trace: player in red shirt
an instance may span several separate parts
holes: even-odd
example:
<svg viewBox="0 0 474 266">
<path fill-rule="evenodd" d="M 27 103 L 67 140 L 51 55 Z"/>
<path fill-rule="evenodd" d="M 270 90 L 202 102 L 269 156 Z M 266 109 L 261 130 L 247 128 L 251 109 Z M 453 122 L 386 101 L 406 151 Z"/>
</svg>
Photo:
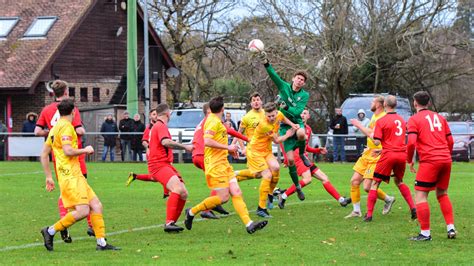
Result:
<svg viewBox="0 0 474 266">
<path fill-rule="evenodd" d="M 416 207 L 421 230 L 420 234 L 409 239 L 416 241 L 427 241 L 431 240 L 430 227 L 430 210 L 427 200 L 429 192 L 436 189 L 436 193 L 439 204 L 447 226 L 447 233 L 448 239 L 454 239 L 456 236 L 452 205 L 448 196 L 447 191 L 449 185 L 451 168 L 452 163 L 451 154 L 453 147 L 453 138 L 448 124 L 444 118 L 438 114 L 427 109 L 430 102 L 430 97 L 428 93 L 424 91 L 420 91 L 414 94 L 414 106 L 418 112 L 408 120 L 408 134 L 407 161 L 410 166 L 410 170 L 416 174 L 415 189 L 415 195 Z M 420 158 L 418 172 L 414 167 L 413 158 L 415 147 Z"/>
<path fill-rule="evenodd" d="M 203 112 L 205 117 L 198 125 L 194 134 L 192 143 L 194 148 L 192 154 L 192 160 L 194 165 L 198 168 L 204 171 L 204 151 L 205 147 L 204 142 L 204 138 L 203 125 L 205 124 L 207 116 L 211 113 L 208 102 L 203 105 Z M 226 127 L 228 134 L 240 139 L 248 142 L 248 138 L 235 130 L 231 128 Z M 210 210 L 201 212 L 201 217 L 211 219 L 215 219 L 219 218 Z M 223 205 L 219 205 L 212 209 L 221 214 L 226 215 L 230 214 L 221 206 Z M 211 196 L 217 195 L 215 190 L 211 190 Z"/>
<path fill-rule="evenodd" d="M 57 106 L 64 99 L 69 99 L 69 89 L 67 83 L 61 80 L 55 80 L 51 86 L 54 92 L 55 97 L 55 101 L 43 108 L 37 121 L 34 133 L 37 136 L 47 137 L 49 132 L 59 119 L 60 115 Z M 81 136 L 85 134 L 85 130 L 82 123 L 79 111 L 76 106 L 74 109 L 74 118 L 72 122 L 78 136 L 78 148 L 82 148 Z M 82 174 L 87 178 L 87 170 L 85 162 L 85 154 L 79 156 L 79 160 Z M 63 205 L 61 197 L 58 200 L 58 205 L 60 218 L 64 217 L 69 212 Z M 71 243 L 72 240 L 67 229 L 60 232 L 62 240 L 67 243 Z M 87 217 L 88 227 L 87 234 L 90 236 L 95 236 L 90 219 L 90 216 Z M 54 153 L 52 155 L 53 164 L 55 165 Z"/>
<path fill-rule="evenodd" d="M 331 183 L 327 175 L 322 171 L 312 162 L 310 167 L 308 167 L 304 164 L 298 152 L 295 151 L 295 163 L 298 175 L 303 178 L 298 182 L 302 188 L 311 183 L 313 177 L 321 181 L 326 191 L 332 196 L 344 207 L 351 203 L 351 198 L 346 198 L 341 196 Z M 312 133 L 311 127 L 306 123 L 310 117 L 310 113 L 306 107 L 301 115 L 305 127 L 306 137 L 306 152 L 326 154 L 327 150 L 324 148 L 314 148 L 309 146 L 309 140 L 311 139 Z M 279 198 L 278 205 L 280 209 L 284 209 L 285 202 L 288 197 L 295 193 L 296 187 L 293 183 L 288 189 L 281 191 L 276 190 Z M 272 195 L 269 199 L 267 208 L 273 207 L 271 203 L 274 200 Z M 280 144 L 285 159 L 283 164 L 287 165 L 287 157 L 281 144 Z"/>
<path fill-rule="evenodd" d="M 157 115 L 157 121 L 154 125 L 151 130 L 149 142 L 148 171 L 152 178 L 161 183 L 163 187 L 170 191 L 170 195 L 167 201 L 166 220 L 164 228 L 164 232 L 179 232 L 184 229 L 175 224 L 179 218 L 186 202 L 188 193 L 181 176 L 176 169 L 172 166 L 173 158 L 173 149 L 182 149 L 192 153 L 193 148 L 192 145 L 183 145 L 172 140 L 167 124 L 171 116 L 171 112 L 167 104 L 159 104 L 156 109 Z"/>
<path fill-rule="evenodd" d="M 150 123 L 146 128 L 143 134 L 142 140 L 142 144 L 145 148 L 148 159 L 149 151 L 149 141 L 151 129 L 158 119 L 156 109 L 152 109 L 149 114 L 150 116 Z M 126 182 L 126 186 L 130 186 L 131 183 L 136 180 L 155 182 L 159 182 L 153 178 L 152 175 L 148 174 L 137 174 L 133 172 L 130 172 L 128 178 Z M 169 191 L 168 191 L 165 186 L 164 189 L 163 198 L 167 198 L 169 195 Z"/>
<path fill-rule="evenodd" d="M 364 221 L 368 222 L 372 221 L 373 210 L 377 199 L 377 189 L 382 181 L 389 183 L 392 170 L 394 174 L 394 180 L 400 192 L 410 207 L 412 219 L 416 219 L 416 210 L 409 187 L 403 183 L 403 178 L 406 166 L 406 146 L 405 142 L 406 134 L 406 123 L 402 117 L 395 112 L 397 101 L 395 96 L 390 95 L 385 98 L 384 103 L 385 110 L 387 114 L 383 117 L 377 120 L 373 133 L 371 137 L 376 145 L 382 144 L 382 150 L 381 157 L 377 163 L 374 172 L 374 176 L 368 196 L 367 207 L 367 213 L 364 218 Z"/>
</svg>

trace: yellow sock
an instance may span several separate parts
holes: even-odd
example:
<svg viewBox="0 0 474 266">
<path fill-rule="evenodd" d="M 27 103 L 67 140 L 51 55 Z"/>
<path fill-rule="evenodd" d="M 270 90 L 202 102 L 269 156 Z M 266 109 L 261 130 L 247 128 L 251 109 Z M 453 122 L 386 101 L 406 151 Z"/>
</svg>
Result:
<svg viewBox="0 0 474 266">
<path fill-rule="evenodd" d="M 211 210 L 215 207 L 222 204 L 222 203 L 221 199 L 217 196 L 212 196 L 203 200 L 203 201 L 192 208 L 191 209 L 192 213 L 195 215 L 200 212 L 203 211 L 207 210 Z"/>
<path fill-rule="evenodd" d="M 243 196 L 233 196 L 232 199 L 233 204 L 234 208 L 238 214 L 244 224 L 245 225 L 246 225 L 251 221 L 247 207 L 242 197 Z"/>
<path fill-rule="evenodd" d="M 352 202 L 355 203 L 361 202 L 360 201 L 360 188 L 357 184 L 357 186 L 353 185 L 351 185 L 351 189 L 350 193 Z"/>
<path fill-rule="evenodd" d="M 238 170 L 238 175 L 236 177 L 238 181 L 238 182 L 250 179 L 255 179 L 255 174 L 254 174 L 248 169 Z"/>
<path fill-rule="evenodd" d="M 73 215 L 69 212 L 62 218 L 57 222 L 54 225 L 55 232 L 56 231 L 62 231 L 74 224 L 76 221 L 76 220 Z"/>
<path fill-rule="evenodd" d="M 262 178 L 259 191 L 259 202 L 258 206 L 263 209 L 266 209 L 266 203 L 268 196 L 268 195 L 270 192 L 270 187 L 271 181 L 265 178 Z"/>
<path fill-rule="evenodd" d="M 96 238 L 105 238 L 105 223 L 102 214 L 95 213 L 91 213 L 90 215 L 91 217 L 91 221 L 92 225 Z"/>
<path fill-rule="evenodd" d="M 272 173 L 272 179 L 270 185 L 270 193 L 268 194 L 272 194 L 278 183 L 280 178 L 280 173 L 279 171 L 275 171 L 273 172 Z"/>
<path fill-rule="evenodd" d="M 387 195 L 383 190 L 379 188 L 378 190 L 377 188 L 377 195 L 378 199 L 382 200 L 386 200 L 385 199 Z"/>
</svg>

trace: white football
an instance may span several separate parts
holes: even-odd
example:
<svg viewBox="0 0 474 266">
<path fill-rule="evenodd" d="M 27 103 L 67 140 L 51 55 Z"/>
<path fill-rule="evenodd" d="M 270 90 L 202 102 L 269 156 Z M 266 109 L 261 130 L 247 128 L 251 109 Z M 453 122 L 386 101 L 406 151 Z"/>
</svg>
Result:
<svg viewBox="0 0 474 266">
<path fill-rule="evenodd" d="M 250 52 L 255 53 L 262 52 L 264 49 L 264 44 L 261 40 L 257 39 L 252 39 L 248 45 L 248 48 Z"/>
</svg>

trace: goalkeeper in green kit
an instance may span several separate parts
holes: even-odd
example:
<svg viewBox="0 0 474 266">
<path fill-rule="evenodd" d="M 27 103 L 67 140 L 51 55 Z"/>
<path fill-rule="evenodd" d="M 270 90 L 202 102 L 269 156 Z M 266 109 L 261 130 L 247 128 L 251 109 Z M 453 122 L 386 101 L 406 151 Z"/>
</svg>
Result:
<svg viewBox="0 0 474 266">
<path fill-rule="evenodd" d="M 295 162 L 294 151 L 298 148 L 299 155 L 303 162 L 308 167 L 312 166 L 309 160 L 306 156 L 305 151 L 306 144 L 305 137 L 305 127 L 301 117 L 301 114 L 305 108 L 309 98 L 309 93 L 302 88 L 304 86 L 307 79 L 307 74 L 303 71 L 297 71 L 293 76 L 291 84 L 281 79 L 269 62 L 266 56 L 266 53 L 262 51 L 258 56 L 261 61 L 264 65 L 266 70 L 270 77 L 277 87 L 279 92 L 278 98 L 278 102 L 280 106 L 280 111 L 293 123 L 300 125 L 300 127 L 294 135 L 283 142 L 283 146 L 287 156 L 289 173 L 296 188 L 297 195 L 300 200 L 306 199 L 301 189 L 298 178 Z M 281 135 L 285 135 L 287 130 L 291 129 L 291 127 L 285 124 L 281 124 L 279 134 Z"/>
</svg>

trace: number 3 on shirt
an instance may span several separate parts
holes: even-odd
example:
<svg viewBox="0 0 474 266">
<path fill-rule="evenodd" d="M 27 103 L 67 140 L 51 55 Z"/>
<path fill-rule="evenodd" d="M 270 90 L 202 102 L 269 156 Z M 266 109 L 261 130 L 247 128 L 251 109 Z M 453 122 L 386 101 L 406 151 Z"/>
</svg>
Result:
<svg viewBox="0 0 474 266">
<path fill-rule="evenodd" d="M 435 113 L 433 116 L 433 120 L 431 120 L 431 118 L 428 114 L 425 118 L 428 120 L 430 127 L 431 132 L 434 132 L 435 130 L 434 128 L 436 127 L 438 131 L 441 131 L 442 129 L 442 125 L 437 115 Z"/>
<path fill-rule="evenodd" d="M 401 136 L 403 132 L 403 130 L 401 126 L 401 124 L 402 124 L 400 120 L 395 120 L 394 122 L 397 126 L 398 131 L 396 132 L 395 133 L 396 136 Z"/>
</svg>

